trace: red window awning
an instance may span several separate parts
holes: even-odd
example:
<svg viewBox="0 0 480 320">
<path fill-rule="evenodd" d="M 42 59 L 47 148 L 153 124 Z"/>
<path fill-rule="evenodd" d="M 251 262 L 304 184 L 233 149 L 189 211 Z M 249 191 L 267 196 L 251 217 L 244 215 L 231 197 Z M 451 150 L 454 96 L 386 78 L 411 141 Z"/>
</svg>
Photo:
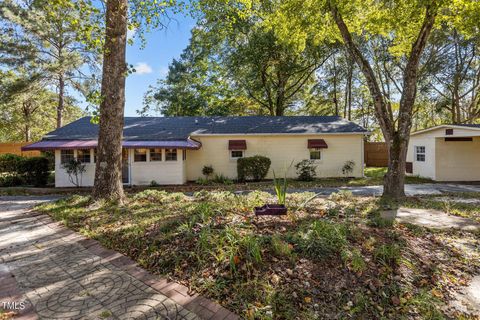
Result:
<svg viewBox="0 0 480 320">
<path fill-rule="evenodd" d="M 246 140 L 229 140 L 229 144 L 228 146 L 229 150 L 246 150 L 247 148 L 246 144 Z"/>
<path fill-rule="evenodd" d="M 308 148 L 311 149 L 324 148 L 328 148 L 328 146 L 324 139 L 309 139 L 308 142 Z"/>
</svg>

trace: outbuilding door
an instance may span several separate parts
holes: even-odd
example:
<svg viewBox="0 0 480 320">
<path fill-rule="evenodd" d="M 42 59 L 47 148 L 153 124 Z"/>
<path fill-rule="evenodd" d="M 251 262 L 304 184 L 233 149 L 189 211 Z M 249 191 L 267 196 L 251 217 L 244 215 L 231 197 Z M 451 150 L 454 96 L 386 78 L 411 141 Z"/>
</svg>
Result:
<svg viewBox="0 0 480 320">
<path fill-rule="evenodd" d="M 480 181 L 480 137 L 456 137 L 452 138 L 436 138 L 436 180 L 441 181 Z"/>
</svg>

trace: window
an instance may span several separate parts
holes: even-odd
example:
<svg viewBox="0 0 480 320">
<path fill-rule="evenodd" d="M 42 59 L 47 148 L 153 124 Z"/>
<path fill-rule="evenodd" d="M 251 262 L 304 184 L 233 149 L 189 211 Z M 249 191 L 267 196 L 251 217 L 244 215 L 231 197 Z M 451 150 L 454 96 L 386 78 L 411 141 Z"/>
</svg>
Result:
<svg viewBox="0 0 480 320">
<path fill-rule="evenodd" d="M 134 149 L 134 162 L 146 162 L 147 160 L 147 149 Z"/>
<path fill-rule="evenodd" d="M 64 164 L 69 162 L 74 159 L 74 151 L 72 150 L 61 150 L 61 163 Z"/>
<path fill-rule="evenodd" d="M 417 162 L 425 162 L 425 146 L 415 146 L 415 158 Z"/>
<path fill-rule="evenodd" d="M 153 149 L 150 149 L 150 161 L 162 161 L 162 149 L 158 149 L 157 148 Z"/>
<path fill-rule="evenodd" d="M 185 161 L 187 156 L 186 153 L 187 155 L 186 150 L 183 150 L 182 153 L 182 157 L 183 161 Z"/>
<path fill-rule="evenodd" d="M 231 150 L 231 158 L 234 159 L 242 158 L 243 156 L 243 150 Z"/>
<path fill-rule="evenodd" d="M 97 161 L 97 149 L 95 149 L 97 148 L 93 149 L 94 157 L 93 158 L 93 162 L 96 163 Z"/>
<path fill-rule="evenodd" d="M 165 161 L 177 161 L 177 149 L 165 149 Z"/>
<path fill-rule="evenodd" d="M 90 163 L 90 150 L 88 149 L 81 149 L 77 150 L 77 158 L 80 162 L 85 163 Z"/>
<path fill-rule="evenodd" d="M 310 149 L 310 159 L 313 160 L 321 160 L 321 150 L 320 148 L 316 148 L 314 149 Z"/>
</svg>

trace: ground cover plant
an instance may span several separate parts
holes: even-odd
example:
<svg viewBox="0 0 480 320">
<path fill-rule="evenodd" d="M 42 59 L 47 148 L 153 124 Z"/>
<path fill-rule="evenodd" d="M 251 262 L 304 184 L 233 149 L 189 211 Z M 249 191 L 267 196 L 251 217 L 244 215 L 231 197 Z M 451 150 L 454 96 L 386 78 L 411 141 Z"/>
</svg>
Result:
<svg viewBox="0 0 480 320">
<path fill-rule="evenodd" d="M 273 194 L 259 191 L 241 195 L 226 191 L 216 192 L 197 191 L 193 196 L 156 190 L 146 190 L 129 196 L 124 206 L 107 203 L 92 208 L 89 196 L 75 196 L 50 204 L 41 205 L 38 209 L 71 228 L 99 241 L 104 245 L 127 255 L 152 272 L 164 275 L 218 302 L 246 319 L 314 319 L 318 318 L 409 319 L 475 318 L 469 312 L 455 307 L 455 292 L 469 281 L 472 275 L 480 273 L 480 244 L 478 234 L 459 231 L 433 231 L 418 227 L 382 221 L 379 212 L 392 206 L 375 198 L 355 198 L 348 191 L 334 194 L 328 198 L 316 198 L 307 202 L 315 194 L 307 192 L 287 195 L 286 200 L 290 215 L 283 217 L 254 217 L 253 207 L 275 201 Z M 426 198 L 407 199 L 418 206 L 427 206 L 436 199 Z M 468 244 L 469 251 L 455 243 L 459 239 Z"/>
</svg>

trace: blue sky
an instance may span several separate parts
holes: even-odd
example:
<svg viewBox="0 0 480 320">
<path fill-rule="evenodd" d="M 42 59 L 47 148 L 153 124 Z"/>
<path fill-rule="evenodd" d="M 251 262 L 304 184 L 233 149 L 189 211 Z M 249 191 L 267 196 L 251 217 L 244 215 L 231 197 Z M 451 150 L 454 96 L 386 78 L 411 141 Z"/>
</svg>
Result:
<svg viewBox="0 0 480 320">
<path fill-rule="evenodd" d="M 173 58 L 178 58 L 183 50 L 188 44 L 190 36 L 190 31 L 195 24 L 195 20 L 190 17 L 186 17 L 182 15 L 176 15 L 169 25 L 167 29 L 153 31 L 146 35 L 147 41 L 145 48 L 141 50 L 140 41 L 135 41 L 136 44 L 127 46 L 127 63 L 135 66 L 137 72 L 128 76 L 126 83 L 126 95 L 125 116 L 139 116 L 135 111 L 142 108 L 143 96 L 149 86 L 155 84 L 159 78 L 164 77 L 168 70 L 168 66 Z"/>
</svg>

